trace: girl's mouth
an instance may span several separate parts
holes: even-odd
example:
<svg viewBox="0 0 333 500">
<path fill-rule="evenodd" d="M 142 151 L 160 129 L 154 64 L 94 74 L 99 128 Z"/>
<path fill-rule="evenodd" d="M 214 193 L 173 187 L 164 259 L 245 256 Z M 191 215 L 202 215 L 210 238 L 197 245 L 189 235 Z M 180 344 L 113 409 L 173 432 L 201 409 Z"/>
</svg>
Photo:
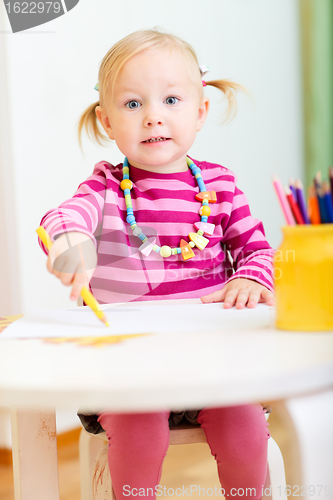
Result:
<svg viewBox="0 0 333 500">
<path fill-rule="evenodd" d="M 152 137 L 147 140 L 143 141 L 143 143 L 147 143 L 164 142 L 170 140 L 169 138 L 161 137 Z"/>
</svg>

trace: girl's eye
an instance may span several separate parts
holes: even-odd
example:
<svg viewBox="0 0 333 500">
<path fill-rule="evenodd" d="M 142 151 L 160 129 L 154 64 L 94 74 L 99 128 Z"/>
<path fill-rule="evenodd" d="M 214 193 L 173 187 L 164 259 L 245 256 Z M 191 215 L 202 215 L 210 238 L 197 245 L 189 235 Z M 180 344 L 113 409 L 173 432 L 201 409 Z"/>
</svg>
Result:
<svg viewBox="0 0 333 500">
<path fill-rule="evenodd" d="M 167 98 L 166 97 L 165 103 L 169 105 L 173 105 L 177 103 L 180 100 L 176 97 L 171 96 Z"/>
<path fill-rule="evenodd" d="M 132 100 L 126 103 L 126 107 L 128 107 L 130 109 L 136 109 L 140 107 L 141 105 L 138 101 L 134 100 Z"/>
</svg>

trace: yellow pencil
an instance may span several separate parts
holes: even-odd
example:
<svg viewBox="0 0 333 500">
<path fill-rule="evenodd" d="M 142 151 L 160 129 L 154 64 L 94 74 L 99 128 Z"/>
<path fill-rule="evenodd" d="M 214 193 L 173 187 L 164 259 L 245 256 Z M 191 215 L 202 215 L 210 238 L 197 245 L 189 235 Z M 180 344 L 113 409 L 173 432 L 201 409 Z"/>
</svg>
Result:
<svg viewBox="0 0 333 500">
<path fill-rule="evenodd" d="M 109 328 L 109 324 L 105 315 L 101 309 L 99 304 L 89 290 L 85 286 L 81 290 L 80 294 L 84 301 L 93 311 L 100 320 Z M 50 237 L 44 228 L 41 225 L 36 231 L 39 237 L 45 246 L 49 250 L 52 245 L 52 241 Z"/>
</svg>

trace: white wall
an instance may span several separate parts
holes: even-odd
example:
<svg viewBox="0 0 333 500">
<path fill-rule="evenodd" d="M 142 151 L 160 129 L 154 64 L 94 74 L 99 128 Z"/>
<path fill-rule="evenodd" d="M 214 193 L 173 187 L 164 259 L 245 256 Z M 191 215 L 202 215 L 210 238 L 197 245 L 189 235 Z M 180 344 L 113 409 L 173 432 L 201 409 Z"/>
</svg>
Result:
<svg viewBox="0 0 333 500">
<path fill-rule="evenodd" d="M 0 315 L 11 314 L 14 309 L 21 311 L 21 298 L 18 294 L 19 286 L 18 253 L 15 243 L 16 239 L 16 207 L 13 181 L 11 137 L 9 128 L 10 116 L 8 97 L 7 60 L 5 46 L 5 36 L 3 32 L 5 18 L 1 15 L 4 8 L 1 4 L 0 13 Z"/>
<path fill-rule="evenodd" d="M 234 122 L 226 127 L 217 125 L 223 108 L 217 102 L 222 98 L 216 89 L 206 89 L 206 95 L 211 98 L 211 113 L 191 152 L 195 158 L 218 162 L 238 173 L 239 187 L 247 193 L 253 215 L 263 220 L 268 238 L 272 246 L 277 247 L 280 241 L 280 226 L 284 223 L 271 184 L 271 174 L 275 171 L 286 184 L 290 176 L 302 176 L 303 161 L 299 32 L 297 0 L 206 0 L 203 5 L 202 0 L 124 0 L 120 2 L 101 0 L 80 0 L 79 4 L 67 14 L 47 24 L 25 32 L 11 34 L 2 1 L 0 7 L 5 32 L 0 33 L 0 43 L 5 45 L 7 98 L 9 117 L 6 127 L 11 146 L 11 160 L 1 161 L 0 167 L 5 171 L 9 190 L 14 186 L 11 199 L 15 209 L 15 234 L 9 234 L 7 225 L 5 236 L 17 250 L 16 269 L 20 270 L 20 280 L 16 295 L 1 313 L 24 313 L 30 308 L 56 308 L 72 306 L 68 298 L 69 290 L 62 287 L 45 269 L 46 260 L 38 246 L 35 231 L 44 213 L 72 195 L 78 184 L 91 173 L 94 163 L 103 159 L 116 163 L 123 158 L 114 144 L 105 149 L 85 141 L 85 157 L 81 153 L 75 137 L 75 123 L 86 106 L 98 98 L 95 89 L 99 62 L 113 43 L 133 30 L 160 26 L 186 39 L 196 50 L 201 64 L 207 64 L 211 70 L 207 78 L 231 78 L 247 87 L 253 96 L 253 102 L 243 97 L 239 98 L 239 112 Z M 2 293 L 9 286 L 7 277 L 0 282 Z"/>
</svg>

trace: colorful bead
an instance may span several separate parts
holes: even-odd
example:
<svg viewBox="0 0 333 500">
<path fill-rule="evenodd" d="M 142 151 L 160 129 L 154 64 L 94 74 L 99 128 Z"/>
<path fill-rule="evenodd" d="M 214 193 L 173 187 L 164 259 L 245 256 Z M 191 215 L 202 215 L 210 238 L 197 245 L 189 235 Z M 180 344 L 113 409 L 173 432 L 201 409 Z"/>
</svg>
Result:
<svg viewBox="0 0 333 500">
<path fill-rule="evenodd" d="M 149 256 L 155 244 L 156 239 L 154 237 L 153 240 L 148 240 L 148 239 L 139 247 L 139 251 L 144 255 L 147 257 Z"/>
<path fill-rule="evenodd" d="M 217 200 L 216 193 L 215 191 L 202 191 L 204 192 L 197 193 L 195 196 L 196 199 L 200 201 L 206 200 L 210 203 L 216 203 Z"/>
<path fill-rule="evenodd" d="M 127 209 L 128 208 L 132 208 L 132 203 L 131 196 L 130 194 L 126 194 L 125 197 L 125 201 Z"/>
<path fill-rule="evenodd" d="M 126 221 L 130 224 L 133 222 L 135 222 L 135 217 L 133 215 L 129 215 L 126 217 Z"/>
<path fill-rule="evenodd" d="M 200 209 L 199 214 L 200 212 L 200 215 L 206 216 L 208 217 L 210 215 L 211 211 L 210 207 L 208 206 L 203 205 Z"/>
<path fill-rule="evenodd" d="M 201 222 L 200 221 L 194 223 L 194 227 L 199 231 L 202 231 L 204 235 L 212 236 L 213 233 L 215 228 L 215 225 L 213 224 Z"/>
<path fill-rule="evenodd" d="M 189 233 L 189 236 L 190 240 L 194 242 L 197 247 L 201 250 L 203 250 L 209 242 L 210 241 L 206 238 L 197 234 L 198 233 Z"/>
<path fill-rule="evenodd" d="M 127 189 L 131 190 L 133 185 L 131 180 L 129 179 L 123 179 L 120 184 L 120 188 L 124 191 L 126 189 Z"/>
<path fill-rule="evenodd" d="M 197 181 L 199 188 L 201 192 L 204 191 L 206 191 L 206 188 L 204 183 L 202 179 L 203 178 L 198 178 Z"/>
<path fill-rule="evenodd" d="M 202 177 L 201 170 L 194 162 L 187 157 L 186 162 L 197 181 L 200 192 L 194 197 L 203 203 L 200 209 L 201 221 L 194 224 L 198 233 L 189 233 L 190 243 L 182 239 L 180 243 L 180 247 L 172 248 L 166 245 L 161 247 L 155 244 L 156 238 L 150 239 L 143 233 L 141 228 L 137 226 L 133 209 L 130 191 L 133 186 L 132 182 L 129 178 L 129 165 L 126 156 L 123 165 L 123 179 L 120 184 L 120 188 L 124 191 L 124 195 L 127 213 L 126 220 L 130 225 L 134 235 L 138 237 L 143 243 L 138 249 L 143 255 L 148 256 L 153 251 L 157 252 L 164 258 L 174 255 L 181 254 L 184 260 L 194 257 L 195 255 L 192 249 L 195 246 L 202 250 L 205 248 L 209 241 L 203 234 L 212 235 L 215 227 L 215 225 L 206 223 L 211 212 L 208 202 L 216 203 L 216 195 L 215 191 L 207 191 Z"/>
<path fill-rule="evenodd" d="M 172 251 L 170 247 L 166 245 L 165 245 L 161 247 L 160 254 L 162 257 L 166 258 L 170 256 Z"/>
<path fill-rule="evenodd" d="M 193 252 L 189 243 L 182 239 L 180 242 L 180 247 L 183 259 L 183 260 L 187 260 L 195 256 L 194 252 Z"/>
</svg>

